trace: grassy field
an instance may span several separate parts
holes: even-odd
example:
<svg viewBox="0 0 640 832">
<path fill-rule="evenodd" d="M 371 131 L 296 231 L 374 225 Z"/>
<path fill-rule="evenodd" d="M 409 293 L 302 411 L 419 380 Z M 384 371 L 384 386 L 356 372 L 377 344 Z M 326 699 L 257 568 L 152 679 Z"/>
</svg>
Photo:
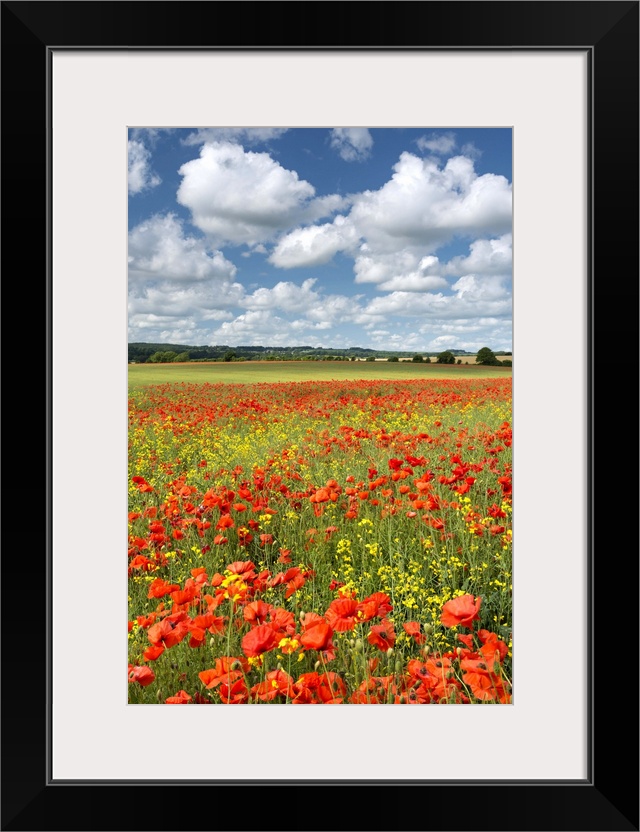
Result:
<svg viewBox="0 0 640 832">
<path fill-rule="evenodd" d="M 471 365 L 444 365 L 403 362 L 394 363 L 380 362 L 263 362 L 196 363 L 182 364 L 142 364 L 128 365 L 128 382 L 130 391 L 151 385 L 171 383 L 219 383 L 248 384 L 305 381 L 360 380 L 374 379 L 383 380 L 406 380 L 427 378 L 442 379 L 456 379 L 509 378 L 512 373 L 512 367 L 483 367 Z"/>
<path fill-rule="evenodd" d="M 167 377 L 179 382 L 189 372 L 209 381 L 260 379 L 260 383 L 185 383 L 142 386 L 130 391 L 128 445 L 128 683 L 130 704 L 510 704 L 512 659 L 511 369 L 381 364 L 273 363 L 132 367 L 137 379 Z M 378 373 L 395 373 L 391 381 L 375 378 Z"/>
</svg>

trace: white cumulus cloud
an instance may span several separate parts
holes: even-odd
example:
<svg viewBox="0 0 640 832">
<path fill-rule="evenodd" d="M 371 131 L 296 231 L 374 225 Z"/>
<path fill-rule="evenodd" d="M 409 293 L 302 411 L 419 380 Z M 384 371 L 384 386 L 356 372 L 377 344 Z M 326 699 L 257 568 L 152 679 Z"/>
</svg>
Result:
<svg viewBox="0 0 640 832">
<path fill-rule="evenodd" d="M 202 239 L 185 236 L 181 222 L 172 213 L 164 216 L 157 215 L 141 223 L 130 231 L 128 248 L 129 278 L 133 280 L 144 279 L 187 282 L 211 280 L 228 281 L 233 279 L 238 269 L 217 250 L 210 250 Z"/>
<path fill-rule="evenodd" d="M 142 142 L 137 140 L 128 140 L 128 191 L 131 196 L 161 184 L 161 179 L 156 173 L 151 170 L 150 162 L 151 156 L 150 152 Z"/>
<path fill-rule="evenodd" d="M 315 198 L 315 189 L 309 182 L 300 179 L 295 171 L 284 168 L 267 153 L 246 151 L 239 145 L 226 142 L 204 144 L 198 158 L 184 164 L 179 170 L 182 180 L 177 193 L 177 201 L 192 212 L 192 222 L 220 246 L 224 243 L 255 245 L 269 240 L 280 231 L 330 215 L 344 205 L 344 199 L 336 194 Z"/>
<path fill-rule="evenodd" d="M 274 265 L 281 268 L 307 267 L 320 265 L 329 262 L 337 252 L 347 250 L 358 244 L 358 237 L 353 225 L 346 220 L 344 216 L 338 215 L 332 223 L 304 227 L 295 229 L 281 238 L 268 259 Z"/>
<path fill-rule="evenodd" d="M 442 169 L 433 159 L 423 159 L 404 151 L 395 165 L 392 178 L 376 191 L 366 191 L 353 197 L 353 206 L 348 217 L 371 250 L 377 253 L 392 252 L 404 247 L 417 246 L 427 255 L 456 236 L 477 236 L 479 232 L 502 234 L 511 231 L 512 201 L 511 186 L 505 177 L 491 174 L 477 175 L 472 160 L 461 156 L 451 158 Z"/>
<path fill-rule="evenodd" d="M 199 128 L 183 139 L 183 144 L 189 146 L 222 141 L 236 142 L 248 145 L 263 143 L 280 138 L 290 128 L 258 127 L 212 127 L 208 128 Z"/>
<path fill-rule="evenodd" d="M 331 131 L 330 138 L 331 147 L 336 150 L 344 161 L 362 161 L 369 157 L 373 143 L 373 139 L 368 129 L 360 127 L 354 128 L 335 128 Z"/>
<path fill-rule="evenodd" d="M 506 274 L 511 272 L 512 266 L 512 236 L 509 232 L 496 239 L 479 239 L 470 244 L 470 254 L 465 257 L 460 256 L 452 258 L 443 268 L 443 273 L 450 275 L 459 275 L 471 273 L 478 274 Z"/>
<path fill-rule="evenodd" d="M 427 150 L 438 155 L 445 155 L 451 153 L 456 146 L 456 139 L 455 134 L 451 132 L 445 133 L 433 133 L 428 136 L 421 136 L 416 141 L 418 148 L 423 152 Z"/>
<path fill-rule="evenodd" d="M 431 255 L 421 257 L 414 251 L 406 249 L 394 254 L 371 255 L 366 253 L 359 255 L 356 259 L 354 267 L 356 283 L 375 283 L 378 290 L 389 292 L 393 291 L 424 292 L 447 287 L 447 281 L 432 270 L 438 263 L 438 258 Z"/>
</svg>

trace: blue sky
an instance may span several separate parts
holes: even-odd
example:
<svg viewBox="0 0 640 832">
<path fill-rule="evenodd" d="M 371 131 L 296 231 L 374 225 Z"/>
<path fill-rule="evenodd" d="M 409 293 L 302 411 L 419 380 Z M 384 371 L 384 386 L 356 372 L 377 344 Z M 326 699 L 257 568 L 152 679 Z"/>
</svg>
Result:
<svg viewBox="0 0 640 832">
<path fill-rule="evenodd" d="M 511 129 L 359 128 L 131 128 L 128 143 L 128 251 L 129 341 L 193 345 L 361 347 L 409 351 L 476 350 L 486 345 L 495 351 L 512 349 L 512 133 Z"/>
</svg>

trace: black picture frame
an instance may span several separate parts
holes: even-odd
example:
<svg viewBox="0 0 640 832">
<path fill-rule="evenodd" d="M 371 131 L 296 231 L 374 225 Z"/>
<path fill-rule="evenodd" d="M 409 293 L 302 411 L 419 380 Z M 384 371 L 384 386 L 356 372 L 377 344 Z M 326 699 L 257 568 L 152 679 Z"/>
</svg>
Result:
<svg viewBox="0 0 640 832">
<path fill-rule="evenodd" d="M 2 562 L 2 830 L 343 829 L 384 830 L 638 830 L 638 553 L 636 523 L 628 502 L 637 503 L 637 473 L 632 465 L 637 431 L 637 386 L 636 359 L 638 318 L 638 2 L 340 2 L 2 2 L 3 232 L 2 264 L 6 282 L 18 286 L 26 268 L 41 297 L 36 327 L 46 341 L 28 337 L 34 374 L 25 382 L 22 347 L 5 361 L 6 384 L 32 396 L 41 388 L 43 422 L 34 433 L 42 438 L 20 457 L 30 467 L 20 487 L 26 500 L 37 499 L 39 549 L 23 552 L 21 538 L 6 531 Z M 49 118 L 50 110 L 49 66 L 52 49 L 274 49 L 431 49 L 586 50 L 590 59 L 589 213 L 591 229 L 588 296 L 589 334 L 589 547 L 589 767 L 586 781 L 331 781 L 144 781 L 108 781 L 55 782 L 49 779 L 51 672 L 51 322 Z M 572 629 L 570 596 L 565 610 L 555 611 L 569 640 Z M 621 392 L 611 372 L 619 364 L 628 381 Z M 553 680 L 564 696 L 572 696 L 571 679 Z M 7 434 L 16 418 L 10 395 Z M 6 480 L 16 484 L 16 471 L 9 460 Z M 38 239 L 28 243 L 29 261 L 25 259 L 24 233 Z M 569 648 L 557 636 L 554 649 Z"/>
</svg>

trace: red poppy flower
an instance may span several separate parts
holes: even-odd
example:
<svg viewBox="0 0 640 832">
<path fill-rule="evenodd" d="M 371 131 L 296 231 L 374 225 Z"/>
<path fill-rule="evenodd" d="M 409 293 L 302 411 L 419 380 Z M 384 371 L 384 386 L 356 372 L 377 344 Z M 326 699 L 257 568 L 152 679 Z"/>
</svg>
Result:
<svg viewBox="0 0 640 832">
<path fill-rule="evenodd" d="M 148 648 L 143 652 L 143 656 L 146 661 L 155 661 L 165 650 L 164 645 L 160 644 L 158 645 L 153 645 Z"/>
<path fill-rule="evenodd" d="M 463 595 L 455 598 L 445 603 L 442 610 L 441 617 L 442 624 L 446 627 L 451 627 L 459 625 L 472 628 L 472 621 L 479 619 L 478 613 L 481 605 L 482 599 L 479 595 L 475 600 L 473 595 Z"/>
<path fill-rule="evenodd" d="M 243 675 L 241 669 L 231 670 L 232 666 L 237 662 L 245 672 L 248 672 L 249 666 L 247 660 L 243 657 L 232 657 L 224 656 L 217 659 L 213 668 L 202 671 L 198 674 L 201 680 L 208 690 L 215 687 L 225 680 L 232 681 Z"/>
<path fill-rule="evenodd" d="M 305 577 L 301 574 L 296 574 L 292 579 L 287 582 L 287 588 L 285 594 L 285 599 L 288 599 L 292 595 L 306 583 Z"/>
<path fill-rule="evenodd" d="M 424 644 L 426 640 L 426 636 L 420 632 L 420 622 L 403 622 L 403 628 L 407 634 L 414 638 L 415 642 L 419 645 Z"/>
<path fill-rule="evenodd" d="M 485 630 L 479 630 L 478 636 L 483 645 L 479 652 L 484 656 L 491 670 L 493 667 L 493 663 L 496 659 L 500 664 L 504 659 L 508 652 L 508 647 L 506 643 L 500 640 L 496 634 Z"/>
<path fill-rule="evenodd" d="M 245 684 L 244 678 L 239 678 L 230 685 L 225 680 L 220 684 L 219 693 L 222 702 L 226 704 L 242 704 L 248 702 L 249 694 Z"/>
<path fill-rule="evenodd" d="M 301 687 L 299 689 L 296 682 L 295 695 L 291 700 L 291 704 L 317 704 L 312 691 L 309 688 Z"/>
<path fill-rule="evenodd" d="M 260 624 L 264 623 L 269 612 L 274 607 L 270 604 L 268 604 L 261 600 L 257 600 L 250 603 L 244 607 L 243 616 L 245 620 L 254 624 Z"/>
<path fill-rule="evenodd" d="M 256 657 L 275 648 L 278 642 L 276 634 L 271 626 L 267 624 L 263 624 L 257 626 L 249 631 L 242 639 L 242 649 L 246 656 L 251 657 Z"/>
<path fill-rule="evenodd" d="M 280 607 L 276 607 L 269 611 L 269 624 L 276 634 L 279 639 L 285 636 L 292 636 L 295 632 L 295 619 L 293 613 Z"/>
<path fill-rule="evenodd" d="M 193 702 L 196 704 L 212 704 L 212 702 L 201 694 L 199 691 L 195 691 L 193 698 Z"/>
<path fill-rule="evenodd" d="M 155 680 L 155 675 L 152 669 L 146 666 L 130 666 L 128 676 L 129 682 L 136 682 L 143 686 L 147 686 Z"/>
<path fill-rule="evenodd" d="M 310 612 L 300 616 L 301 625 L 302 625 L 303 632 L 318 623 L 325 620 L 323 617 L 314 612 Z"/>
<path fill-rule="evenodd" d="M 186 635 L 189 629 L 189 622 L 185 613 L 179 613 L 183 620 L 176 620 L 176 616 L 169 616 L 162 621 L 152 626 L 148 631 L 148 636 L 150 643 L 156 645 L 162 643 L 165 647 L 170 648 L 179 643 Z"/>
<path fill-rule="evenodd" d="M 159 598 L 171 593 L 180 589 L 179 585 L 170 583 L 161 578 L 156 578 L 149 586 L 147 597 L 150 598 Z"/>
<path fill-rule="evenodd" d="M 165 701 L 166 704 L 186 704 L 192 700 L 192 698 L 185 690 L 181 690 L 175 695 L 167 698 Z"/>
<path fill-rule="evenodd" d="M 149 485 L 143 477 L 139 476 L 132 477 L 132 482 L 136 485 L 139 491 L 143 493 L 153 491 L 153 487 Z"/>
<path fill-rule="evenodd" d="M 333 629 L 338 632 L 352 631 L 358 622 L 358 603 L 355 599 L 345 598 L 338 598 L 331 602 L 325 616 L 326 620 Z"/>
<path fill-rule="evenodd" d="M 198 593 L 198 587 L 192 579 L 188 579 L 186 584 L 184 590 L 177 589 L 171 593 L 171 597 L 174 603 L 179 606 L 188 604 L 195 598 Z"/>
<path fill-rule="evenodd" d="M 319 684 L 317 689 L 318 695 L 324 704 L 339 704 L 347 692 L 346 685 L 343 679 L 336 673 L 332 671 L 328 671 L 319 676 Z"/>
<path fill-rule="evenodd" d="M 263 701 L 271 701 L 279 695 L 285 697 L 294 698 L 296 694 L 293 684 L 293 679 L 285 672 L 280 669 L 267 673 L 265 680 L 251 688 L 251 695 Z"/>
<path fill-rule="evenodd" d="M 328 488 L 320 488 L 309 498 L 311 503 L 321 503 L 326 502 L 330 500 L 330 494 Z"/>
<path fill-rule="evenodd" d="M 393 609 L 389 595 L 382 592 L 375 592 L 364 599 L 358 606 L 359 620 L 366 621 L 377 616 L 384 619 Z"/>
<path fill-rule="evenodd" d="M 331 639 L 333 632 L 332 627 L 323 619 L 322 619 L 306 629 L 300 637 L 300 641 L 305 648 L 320 651 L 325 651 L 333 649 L 333 645 Z"/>
<path fill-rule="evenodd" d="M 419 680 L 426 683 L 427 688 L 435 687 L 437 683 L 437 679 L 431 672 L 427 664 L 416 659 L 412 659 L 407 664 L 407 672 L 412 680 Z"/>
<path fill-rule="evenodd" d="M 214 634 L 218 634 L 224 632 L 226 618 L 223 616 L 216 616 L 209 612 L 205 614 L 197 616 L 193 619 L 193 625 L 208 630 L 209 633 Z"/>
<path fill-rule="evenodd" d="M 309 672 L 301 675 L 295 683 L 294 687 L 297 693 L 305 689 L 311 691 L 316 690 L 320 682 L 320 678 L 318 672 Z"/>
<path fill-rule="evenodd" d="M 378 625 L 374 625 L 371 630 L 367 638 L 370 643 L 383 651 L 385 651 L 394 646 L 396 637 L 393 625 L 391 621 L 386 621 Z"/>
<path fill-rule="evenodd" d="M 467 650 L 473 650 L 474 645 L 473 642 L 473 636 L 470 634 L 466 635 L 462 634 L 458 634 L 457 639 L 466 645 L 465 646 L 469 649 Z"/>
<path fill-rule="evenodd" d="M 510 701 L 501 678 L 490 670 L 486 662 L 482 659 L 472 659 L 468 658 L 461 661 L 460 665 L 462 670 L 466 671 L 461 678 L 470 687 L 475 698 L 481 701 L 492 701 L 497 698 L 502 702 Z"/>
</svg>

